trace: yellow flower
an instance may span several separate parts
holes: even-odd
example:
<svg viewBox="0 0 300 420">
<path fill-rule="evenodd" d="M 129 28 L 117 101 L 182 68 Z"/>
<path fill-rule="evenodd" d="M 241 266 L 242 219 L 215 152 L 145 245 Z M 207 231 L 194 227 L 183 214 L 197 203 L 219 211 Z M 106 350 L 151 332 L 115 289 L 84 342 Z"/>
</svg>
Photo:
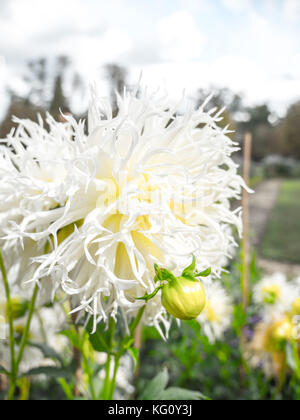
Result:
<svg viewBox="0 0 300 420">
<path fill-rule="evenodd" d="M 272 353 L 277 352 L 284 351 L 286 343 L 292 339 L 293 331 L 294 327 L 289 317 L 285 316 L 282 320 L 274 323 L 270 326 L 266 332 L 264 339 L 264 346 L 265 350 Z"/>
<path fill-rule="evenodd" d="M 292 314 L 295 315 L 300 315 L 300 297 L 299 297 L 293 302 L 292 307 Z"/>
</svg>

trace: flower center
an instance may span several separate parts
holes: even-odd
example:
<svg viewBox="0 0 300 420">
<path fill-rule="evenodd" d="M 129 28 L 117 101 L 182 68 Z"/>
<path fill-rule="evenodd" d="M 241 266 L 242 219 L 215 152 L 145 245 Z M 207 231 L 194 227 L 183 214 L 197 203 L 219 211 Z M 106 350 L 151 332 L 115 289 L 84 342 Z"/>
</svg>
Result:
<svg viewBox="0 0 300 420">
<path fill-rule="evenodd" d="M 279 286 L 275 285 L 269 285 L 271 286 L 266 286 L 263 290 L 263 299 L 264 303 L 273 305 L 278 299 L 280 295 L 280 290 Z"/>
<path fill-rule="evenodd" d="M 218 316 L 212 306 L 211 302 L 208 299 L 206 302 L 205 311 L 206 317 L 209 322 L 217 322 L 219 321 Z"/>
</svg>

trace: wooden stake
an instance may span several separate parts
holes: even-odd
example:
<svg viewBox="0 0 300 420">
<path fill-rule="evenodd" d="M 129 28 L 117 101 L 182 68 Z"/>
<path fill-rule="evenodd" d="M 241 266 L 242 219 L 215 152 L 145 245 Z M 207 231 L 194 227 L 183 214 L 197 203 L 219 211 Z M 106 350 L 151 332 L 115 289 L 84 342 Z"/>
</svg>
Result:
<svg viewBox="0 0 300 420">
<path fill-rule="evenodd" d="M 242 254 L 242 298 L 243 308 L 245 312 L 248 308 L 249 302 L 249 285 L 250 263 L 250 253 L 249 230 L 249 194 L 244 188 L 242 197 L 243 219 L 243 231 Z M 251 133 L 246 133 L 244 141 L 244 153 L 243 176 L 244 180 L 248 186 L 250 179 L 251 157 L 252 141 L 252 137 Z"/>
</svg>

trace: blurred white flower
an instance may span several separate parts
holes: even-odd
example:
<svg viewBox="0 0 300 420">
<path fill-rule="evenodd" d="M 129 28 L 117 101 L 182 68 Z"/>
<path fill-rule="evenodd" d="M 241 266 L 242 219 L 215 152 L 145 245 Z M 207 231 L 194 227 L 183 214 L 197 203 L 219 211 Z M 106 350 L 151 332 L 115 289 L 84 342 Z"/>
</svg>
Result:
<svg viewBox="0 0 300 420">
<path fill-rule="evenodd" d="M 245 351 L 245 357 L 252 368 L 257 369 L 262 369 L 267 378 L 275 377 L 279 377 L 280 373 L 282 373 L 282 369 L 286 369 L 286 360 L 285 353 L 276 347 L 276 340 L 274 348 L 274 340 L 272 337 L 272 330 L 275 325 L 271 323 L 261 322 L 256 325 L 253 336 L 250 342 L 248 342 Z"/>
<path fill-rule="evenodd" d="M 0 215 L 3 224 L 0 230 L 0 242 L 10 267 L 18 266 L 16 281 L 23 282 L 30 276 L 33 281 L 42 283 L 42 288 L 50 287 L 53 295 L 59 288 L 72 297 L 78 311 L 84 310 L 94 317 L 94 324 L 116 315 L 120 308 L 125 317 L 134 316 L 143 304 L 135 299 L 155 290 L 153 264 L 157 263 L 178 274 L 189 264 L 193 254 L 196 258 L 198 271 L 211 267 L 213 277 L 220 277 L 225 259 L 230 258 L 234 241 L 230 227 L 235 226 L 241 232 L 240 208 L 231 212 L 230 199 L 239 198 L 243 182 L 231 157 L 237 146 L 216 123 L 220 120 L 220 113 L 204 112 L 204 105 L 196 111 L 189 102 L 175 106 L 167 98 L 141 91 L 137 94 L 125 92 L 123 98 L 118 98 L 119 114 L 113 118 L 110 104 L 93 93 L 89 112 L 88 131 L 86 135 L 84 121 L 77 122 L 71 117 L 66 116 L 67 123 L 58 123 L 48 116 L 49 131 L 44 128 L 41 120 L 39 124 L 26 120 L 19 122 L 19 127 L 5 141 L 10 145 L 10 149 L 3 146 L 0 153 Z M 147 304 L 144 322 L 160 329 L 161 322 L 168 330 L 169 322 L 158 295 Z M 187 111 L 183 114 L 178 112 L 179 108 Z"/>
<path fill-rule="evenodd" d="M 37 344 L 46 344 L 56 351 L 59 354 L 63 355 L 64 351 L 67 347 L 68 342 L 66 338 L 58 334 L 63 328 L 67 318 L 63 309 L 60 304 L 56 304 L 51 308 L 43 308 L 36 311 L 32 319 L 28 338 L 30 343 Z M 19 370 L 20 373 L 24 373 L 34 368 L 42 366 L 55 366 L 55 361 L 51 359 L 46 358 L 40 349 L 28 344 L 25 348 Z M 16 343 L 15 347 L 17 352 L 19 351 L 19 347 L 21 336 L 24 332 L 27 320 L 26 316 L 14 321 L 14 331 L 16 338 Z M 3 339 L 0 343 L 0 363 L 9 368 L 11 355 L 8 341 Z"/>
<path fill-rule="evenodd" d="M 291 310 L 291 306 L 293 302 L 297 297 L 297 290 L 294 284 L 287 280 L 284 274 L 280 273 L 276 273 L 262 279 L 259 283 L 255 285 L 253 292 L 254 303 L 256 303 L 260 308 L 260 314 L 265 321 L 271 321 L 280 318 L 286 312 Z"/>
<path fill-rule="evenodd" d="M 120 363 L 117 373 L 116 380 L 116 389 L 114 399 L 119 400 L 126 400 L 131 399 L 135 391 L 135 387 L 133 385 L 133 362 L 132 357 L 128 354 L 126 354 L 121 357 L 119 364 Z M 108 357 L 107 353 L 95 353 L 96 362 L 102 365 L 106 363 Z M 110 375 L 110 379 L 113 380 L 113 375 L 115 363 L 115 359 L 112 359 L 111 364 Z M 100 370 L 99 375 L 100 379 L 105 380 L 106 374 L 105 368 Z"/>
<path fill-rule="evenodd" d="M 206 294 L 206 305 L 203 311 L 197 319 L 202 327 L 202 331 L 208 338 L 211 343 L 213 343 L 217 340 L 222 339 L 225 331 L 230 327 L 232 319 L 233 309 L 233 304 L 225 289 L 216 281 L 205 284 L 204 286 Z"/>
<path fill-rule="evenodd" d="M 298 277 L 294 279 L 294 284 L 297 290 L 298 295 L 300 296 L 300 277 Z"/>
</svg>

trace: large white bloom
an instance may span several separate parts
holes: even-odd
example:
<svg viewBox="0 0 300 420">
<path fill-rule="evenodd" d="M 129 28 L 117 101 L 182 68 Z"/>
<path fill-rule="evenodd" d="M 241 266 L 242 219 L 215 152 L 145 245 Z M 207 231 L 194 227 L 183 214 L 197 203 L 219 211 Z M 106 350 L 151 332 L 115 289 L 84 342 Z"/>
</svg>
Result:
<svg viewBox="0 0 300 420">
<path fill-rule="evenodd" d="M 286 312 L 290 311 L 292 303 L 298 297 L 296 285 L 287 280 L 284 274 L 280 273 L 276 273 L 262 279 L 254 288 L 253 295 L 254 301 L 260 308 L 262 318 L 267 321 L 271 321 L 281 317 Z"/>
<path fill-rule="evenodd" d="M 202 331 L 208 338 L 211 343 L 213 343 L 217 340 L 222 339 L 225 332 L 231 325 L 233 310 L 233 305 L 231 300 L 226 291 L 218 281 L 205 283 L 204 287 L 206 294 L 206 305 L 204 309 L 197 319 L 202 327 Z"/>
<path fill-rule="evenodd" d="M 22 267 L 18 281 L 29 279 L 23 267 L 30 268 L 29 273 L 32 280 L 50 284 L 53 291 L 61 289 L 73 298 L 78 310 L 84 310 L 95 317 L 95 322 L 106 321 L 109 316 L 115 316 L 120 308 L 125 315 L 135 315 L 142 303 L 134 299 L 154 290 L 154 262 L 179 275 L 195 254 L 198 271 L 211 267 L 213 277 L 220 277 L 224 261 L 230 257 L 234 239 L 229 227 L 236 226 L 241 231 L 240 209 L 231 212 L 230 199 L 239 198 L 243 182 L 231 157 L 237 147 L 217 124 L 220 119 L 219 114 L 205 112 L 203 106 L 195 111 L 190 103 L 174 106 L 166 97 L 140 92 L 126 93 L 119 100 L 119 113 L 114 119 L 108 101 L 100 99 L 93 93 L 89 113 L 88 134 L 85 133 L 85 124 L 67 116 L 67 123 L 57 123 L 49 115 L 47 121 L 49 129 L 27 120 L 19 121 L 19 128 L 6 139 L 11 149 L 2 147 L 0 155 L 0 215 L 2 221 L 0 246 L 4 248 L 5 256 L 12 266 L 17 263 Z M 168 320 L 158 295 L 147 304 L 145 322 L 158 328 L 161 322 L 168 328 Z M 177 109 L 187 109 L 183 115 Z M 26 253 L 25 264 L 22 245 Z"/>
</svg>

